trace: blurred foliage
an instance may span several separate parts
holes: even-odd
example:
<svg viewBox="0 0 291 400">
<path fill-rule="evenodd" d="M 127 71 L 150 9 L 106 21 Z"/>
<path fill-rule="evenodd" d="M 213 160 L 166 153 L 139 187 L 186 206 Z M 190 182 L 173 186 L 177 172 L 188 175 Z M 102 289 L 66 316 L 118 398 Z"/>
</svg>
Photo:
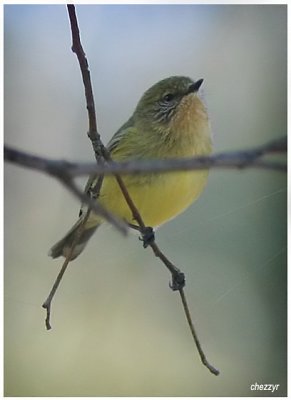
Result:
<svg viewBox="0 0 291 400">
<path fill-rule="evenodd" d="M 279 173 L 255 170 L 241 171 L 212 171 L 207 188 L 197 203 L 178 218 L 161 228 L 157 234 L 158 243 L 168 256 L 185 272 L 187 279 L 186 293 L 200 339 L 210 362 L 222 371 L 220 377 L 214 377 L 201 364 L 186 324 L 179 298 L 168 289 L 169 276 L 161 263 L 132 236 L 124 239 L 109 226 L 100 228 L 81 257 L 71 264 L 55 298 L 52 310 L 53 331 L 45 332 L 43 303 L 60 267 L 60 262 L 47 258 L 47 250 L 73 223 L 78 213 L 78 202 L 56 182 L 40 174 L 5 164 L 5 396 L 270 396 L 272 392 L 250 392 L 250 385 L 254 382 L 280 384 L 279 390 L 272 395 L 286 396 L 286 176 Z M 106 142 L 131 113 L 142 92 L 161 78 L 176 74 L 205 79 L 204 94 L 212 121 L 216 151 L 234 150 L 258 145 L 287 133 L 287 88 L 287 7 L 283 5 L 96 5 L 77 7 L 82 42 L 89 61 L 94 86 L 99 130 Z M 80 161 L 94 160 L 90 144 L 86 137 L 87 119 L 81 79 L 77 61 L 71 51 L 70 32 L 65 6 L 5 5 L 4 13 L 5 142 L 18 148 L 49 157 Z"/>
</svg>

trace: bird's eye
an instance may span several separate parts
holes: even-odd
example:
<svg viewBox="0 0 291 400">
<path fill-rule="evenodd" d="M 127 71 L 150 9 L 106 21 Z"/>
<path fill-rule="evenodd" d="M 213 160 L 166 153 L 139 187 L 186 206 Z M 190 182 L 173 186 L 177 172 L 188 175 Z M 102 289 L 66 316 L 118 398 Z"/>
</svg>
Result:
<svg viewBox="0 0 291 400">
<path fill-rule="evenodd" d="M 173 100 L 174 98 L 174 94 L 170 93 L 166 93 L 168 94 L 164 95 L 163 100 L 167 102 L 169 102 Z"/>
</svg>

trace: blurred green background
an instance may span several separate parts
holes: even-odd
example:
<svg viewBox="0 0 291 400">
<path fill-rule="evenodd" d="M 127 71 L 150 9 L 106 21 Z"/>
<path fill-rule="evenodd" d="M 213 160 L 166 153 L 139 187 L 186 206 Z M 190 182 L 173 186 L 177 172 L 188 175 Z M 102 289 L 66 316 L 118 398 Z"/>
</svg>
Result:
<svg viewBox="0 0 291 400">
<path fill-rule="evenodd" d="M 52 310 L 52 331 L 46 331 L 44 324 L 45 313 L 41 307 L 59 270 L 61 262 L 47 257 L 48 248 L 67 231 L 77 217 L 79 204 L 59 183 L 41 174 L 5 164 L 5 396 L 286 396 L 286 175 L 279 173 L 260 170 L 212 170 L 207 188 L 196 204 L 157 232 L 157 241 L 163 251 L 185 272 L 187 279 L 186 293 L 200 339 L 208 358 L 222 373 L 219 377 L 212 376 L 201 363 L 191 338 L 178 296 L 168 288 L 169 274 L 149 250 L 144 250 L 136 236 L 124 238 L 107 225 L 98 231 L 81 257 L 71 264 L 57 293 Z M 89 61 L 94 88 L 99 128 L 105 143 L 131 114 L 141 94 L 156 81 L 171 75 L 187 75 L 195 79 L 204 78 L 204 95 L 210 114 L 216 151 L 236 150 L 258 145 L 286 134 L 287 59 L 286 53 L 287 7 L 283 5 L 96 5 L 77 7 L 82 42 Z M 70 30 L 65 6 L 38 6 L 6 5 L 4 10 L 5 46 L 5 142 L 20 149 L 48 157 L 80 161 L 93 161 L 91 146 L 86 136 L 87 120 L 82 84 L 77 60 L 71 51 Z M 249 385 L 256 383 L 280 384 L 277 392 L 252 392 Z"/>
</svg>

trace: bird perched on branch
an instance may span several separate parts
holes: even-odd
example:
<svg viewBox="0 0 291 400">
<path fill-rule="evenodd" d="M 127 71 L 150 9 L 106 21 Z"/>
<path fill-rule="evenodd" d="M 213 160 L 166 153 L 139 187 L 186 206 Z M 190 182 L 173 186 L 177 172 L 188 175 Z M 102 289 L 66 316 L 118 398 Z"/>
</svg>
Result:
<svg viewBox="0 0 291 400">
<path fill-rule="evenodd" d="M 119 161 L 182 158 L 194 156 L 209 155 L 212 151 L 212 145 L 208 115 L 205 107 L 199 96 L 199 91 L 204 79 L 194 81 L 187 77 L 173 76 L 160 81 L 147 90 L 140 99 L 133 114 L 125 124 L 117 131 L 108 144 L 108 148 L 112 160 Z M 146 226 L 155 228 L 175 217 L 182 212 L 197 199 L 205 186 L 209 170 L 197 170 L 162 173 L 152 173 L 132 175 L 127 175 L 122 178 L 130 195 Z M 65 237 L 55 244 L 48 253 L 54 258 L 71 255 L 70 260 L 74 259 L 82 252 L 90 238 L 98 227 L 104 222 L 101 217 L 91 211 L 76 242 L 76 233 L 83 223 L 87 210 L 87 206 L 82 206 L 78 220 Z M 105 176 L 102 184 L 98 201 L 109 211 L 124 220 L 133 227 L 136 223 L 114 176 Z M 96 184 L 98 176 L 90 176 L 85 189 L 86 194 L 91 195 L 91 190 Z M 75 246 L 71 253 L 73 241 Z"/>
</svg>

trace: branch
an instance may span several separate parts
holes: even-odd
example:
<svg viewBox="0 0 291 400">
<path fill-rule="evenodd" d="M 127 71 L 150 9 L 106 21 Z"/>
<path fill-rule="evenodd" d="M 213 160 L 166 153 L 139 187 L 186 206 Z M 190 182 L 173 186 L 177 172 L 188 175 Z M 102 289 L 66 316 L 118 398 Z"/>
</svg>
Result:
<svg viewBox="0 0 291 400">
<path fill-rule="evenodd" d="M 284 137 L 252 149 L 240 151 L 215 154 L 210 156 L 206 156 L 178 159 L 152 160 L 136 160 L 118 163 L 113 161 L 106 164 L 98 165 L 95 163 L 75 163 L 62 160 L 53 160 L 46 158 L 33 155 L 8 146 L 4 146 L 4 156 L 5 160 L 19 165 L 25 167 L 34 169 L 57 177 L 62 174 L 65 174 L 71 178 L 94 173 L 98 174 L 110 175 L 118 173 L 123 174 L 140 174 L 138 173 L 181 171 L 210 168 L 241 169 L 252 168 L 273 169 L 271 170 L 286 172 L 288 166 L 284 163 L 264 160 L 262 157 L 273 154 L 285 154 L 287 151 L 287 137 Z"/>
<path fill-rule="evenodd" d="M 82 233 L 90 213 L 89 210 L 88 210 L 75 236 L 71 247 L 64 261 L 61 269 L 57 277 L 47 298 L 43 304 L 42 305 L 43 308 L 46 309 L 46 317 L 45 321 L 46 329 L 49 330 L 51 329 L 50 319 L 51 311 L 51 306 L 53 298 L 58 288 L 64 274 L 70 261 L 75 247 Z"/>
<path fill-rule="evenodd" d="M 72 40 L 72 50 L 76 55 L 79 63 L 83 81 L 85 92 L 86 104 L 88 113 L 89 127 L 88 135 L 91 141 L 97 163 L 103 162 L 103 153 L 105 148 L 100 139 L 100 136 L 97 129 L 97 124 L 94 99 L 89 68 L 87 59 L 81 43 L 77 19 L 74 5 L 67 5 L 68 12 L 71 26 Z"/>
</svg>

